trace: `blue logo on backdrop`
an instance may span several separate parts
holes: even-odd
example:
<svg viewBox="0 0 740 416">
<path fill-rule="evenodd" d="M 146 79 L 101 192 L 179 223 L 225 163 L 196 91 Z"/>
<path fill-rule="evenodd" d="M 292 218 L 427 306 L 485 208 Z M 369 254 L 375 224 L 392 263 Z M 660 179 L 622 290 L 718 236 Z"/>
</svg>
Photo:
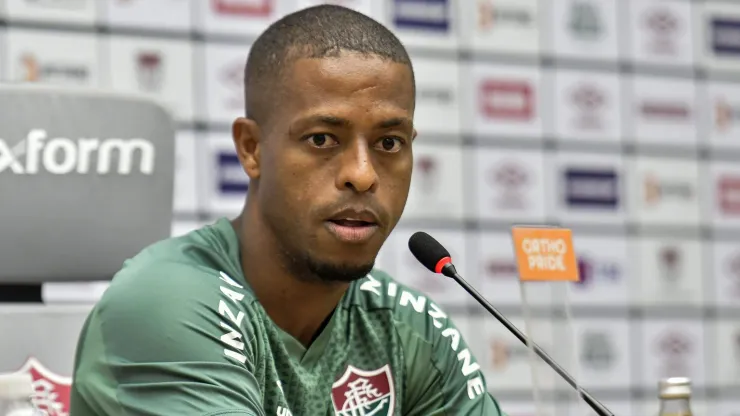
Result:
<svg viewBox="0 0 740 416">
<path fill-rule="evenodd" d="M 448 0 L 395 0 L 394 5 L 394 22 L 396 27 L 406 29 L 430 30 L 442 32 L 446 32 L 449 30 L 450 14 Z"/>
<path fill-rule="evenodd" d="M 232 194 L 246 195 L 249 185 L 249 178 L 243 170 L 239 160 L 236 154 L 229 152 L 218 152 L 218 186 L 220 193 L 228 195 Z"/>
<path fill-rule="evenodd" d="M 724 17 L 714 17 L 711 22 L 712 44 L 715 54 L 722 55 L 740 55 L 740 20 L 736 19 L 731 19 Z"/>
<path fill-rule="evenodd" d="M 618 262 L 602 259 L 598 261 L 586 255 L 579 255 L 578 262 L 579 273 L 581 280 L 574 283 L 577 287 L 585 288 L 589 287 L 598 282 L 609 282 L 614 283 L 619 281 L 622 276 L 621 266 Z"/>
<path fill-rule="evenodd" d="M 606 169 L 583 169 L 567 168 L 565 172 L 566 190 L 565 194 L 567 204 L 572 207 L 601 208 L 606 208 L 615 209 L 619 202 L 618 182 L 617 171 Z"/>
</svg>

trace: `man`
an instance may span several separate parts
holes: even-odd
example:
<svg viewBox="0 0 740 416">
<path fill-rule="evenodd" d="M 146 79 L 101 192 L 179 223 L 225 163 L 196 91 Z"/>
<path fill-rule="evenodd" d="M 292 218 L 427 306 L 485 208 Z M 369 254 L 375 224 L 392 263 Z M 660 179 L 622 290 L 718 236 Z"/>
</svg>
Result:
<svg viewBox="0 0 740 416">
<path fill-rule="evenodd" d="M 77 350 L 72 395 L 72 415 L 368 415 L 502 415 L 495 400 L 487 392 L 481 369 L 454 325 L 434 303 L 373 268 L 377 253 L 401 216 L 409 190 L 413 160 L 415 87 L 411 61 L 398 39 L 379 23 L 350 9 L 325 5 L 297 11 L 272 25 L 252 46 L 245 71 L 247 116 L 233 122 L 233 137 L 237 153 L 251 184 L 242 215 L 232 221 L 224 219 L 189 234 L 154 244 L 127 261 L 85 323 Z"/>
</svg>

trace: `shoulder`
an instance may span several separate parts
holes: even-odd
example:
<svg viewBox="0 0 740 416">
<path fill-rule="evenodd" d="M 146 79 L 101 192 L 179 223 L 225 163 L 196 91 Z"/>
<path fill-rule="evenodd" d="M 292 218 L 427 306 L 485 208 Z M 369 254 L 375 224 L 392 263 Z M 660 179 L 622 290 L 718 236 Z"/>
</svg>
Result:
<svg viewBox="0 0 740 416">
<path fill-rule="evenodd" d="M 108 289 L 101 300 L 102 306 L 122 300 L 137 299 L 137 303 L 143 303 L 147 301 L 160 302 L 168 299 L 183 301 L 190 297 L 202 301 L 214 297 L 218 297 L 222 286 L 241 289 L 245 288 L 240 269 L 233 258 L 228 242 L 220 238 L 219 232 L 213 224 L 191 232 L 182 236 L 165 239 L 150 245 L 133 257 L 125 261 L 122 268 L 114 276 Z"/>
<path fill-rule="evenodd" d="M 220 344 L 219 339 L 226 336 L 236 339 L 247 338 L 252 330 L 249 323 L 252 315 L 250 306 L 254 298 L 242 278 L 229 270 L 227 255 L 213 242 L 208 241 L 208 232 L 199 230 L 186 236 L 164 240 L 149 246 L 133 258 L 127 260 L 93 310 L 90 320 L 106 344 L 111 348 L 115 346 L 122 348 L 138 341 L 145 341 L 166 348 L 171 353 L 183 353 L 182 359 L 199 344 L 213 349 Z M 242 356 L 244 346 L 240 343 L 233 342 Z"/>
</svg>

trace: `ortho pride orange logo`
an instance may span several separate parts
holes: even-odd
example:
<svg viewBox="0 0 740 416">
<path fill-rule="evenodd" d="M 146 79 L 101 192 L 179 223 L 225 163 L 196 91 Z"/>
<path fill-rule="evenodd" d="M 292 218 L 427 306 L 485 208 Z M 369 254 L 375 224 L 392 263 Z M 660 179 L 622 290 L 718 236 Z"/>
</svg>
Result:
<svg viewBox="0 0 740 416">
<path fill-rule="evenodd" d="M 570 229 L 547 227 L 530 227 L 518 226 L 512 228 L 512 235 L 517 260 L 519 277 L 521 281 L 579 281 L 580 279 L 577 261 L 572 241 L 572 233 Z"/>
</svg>

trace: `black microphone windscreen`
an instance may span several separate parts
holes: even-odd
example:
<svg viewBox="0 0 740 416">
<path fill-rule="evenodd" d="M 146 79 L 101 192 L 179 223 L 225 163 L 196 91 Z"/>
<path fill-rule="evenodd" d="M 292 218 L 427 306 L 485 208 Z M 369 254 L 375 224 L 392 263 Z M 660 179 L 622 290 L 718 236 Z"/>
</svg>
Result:
<svg viewBox="0 0 740 416">
<path fill-rule="evenodd" d="M 435 269 L 439 261 L 446 257 L 450 257 L 449 252 L 436 240 L 428 234 L 424 232 L 415 232 L 410 238 L 408 244 L 410 250 L 419 262 L 431 271 L 437 273 Z"/>
</svg>

